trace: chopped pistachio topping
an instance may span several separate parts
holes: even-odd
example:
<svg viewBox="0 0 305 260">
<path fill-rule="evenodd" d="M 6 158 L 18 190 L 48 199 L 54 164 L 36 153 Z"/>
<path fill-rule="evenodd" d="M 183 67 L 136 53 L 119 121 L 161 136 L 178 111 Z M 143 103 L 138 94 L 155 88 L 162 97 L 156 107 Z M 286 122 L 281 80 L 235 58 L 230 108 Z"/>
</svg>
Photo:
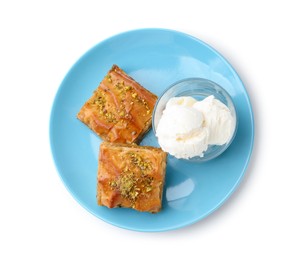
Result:
<svg viewBox="0 0 305 260">
<path fill-rule="evenodd" d="M 125 91 L 129 91 L 131 88 L 131 86 L 127 86 L 123 89 L 125 89 Z"/>
<path fill-rule="evenodd" d="M 95 91 L 95 95 L 96 94 L 93 99 L 92 99 L 90 103 L 94 106 L 96 106 L 97 107 L 100 114 L 104 114 L 106 101 L 104 94 L 101 90 L 100 91 L 99 89 Z"/>
<path fill-rule="evenodd" d="M 100 115 L 101 116 L 105 117 L 107 122 L 110 123 L 117 122 L 116 116 L 111 112 L 108 112 L 106 108 L 106 101 L 105 94 L 102 90 L 98 89 L 95 92 L 94 98 L 90 101 L 91 105 L 95 106 L 97 109 Z"/>
<path fill-rule="evenodd" d="M 127 173 L 120 175 L 120 177 L 114 180 L 109 181 L 109 186 L 113 189 L 117 189 L 123 197 L 129 200 L 133 203 L 135 203 L 135 202 L 141 193 L 145 192 L 146 193 L 151 191 L 152 189 L 152 184 L 153 178 L 149 176 L 145 175 L 145 176 L 141 178 L 137 178 L 135 174 L 132 172 L 127 172 Z"/>
<path fill-rule="evenodd" d="M 146 170 L 150 170 L 152 169 L 151 164 L 150 162 L 145 160 L 140 156 L 139 155 L 134 153 L 130 153 L 131 161 L 132 163 L 143 171 Z"/>
<path fill-rule="evenodd" d="M 112 83 L 112 80 L 111 75 L 107 74 L 106 77 L 108 82 Z"/>
<path fill-rule="evenodd" d="M 153 187 L 152 185 L 154 178 L 145 172 L 145 170 L 151 168 L 150 163 L 145 161 L 138 155 L 134 153 L 130 153 L 131 158 L 133 163 L 137 165 L 140 169 L 140 173 L 137 174 L 129 169 L 126 165 L 122 172 L 116 179 L 109 181 L 109 185 L 111 189 L 115 189 L 120 192 L 121 196 L 129 200 L 133 206 L 140 195 L 148 196 L 144 195 L 152 191 Z"/>
</svg>

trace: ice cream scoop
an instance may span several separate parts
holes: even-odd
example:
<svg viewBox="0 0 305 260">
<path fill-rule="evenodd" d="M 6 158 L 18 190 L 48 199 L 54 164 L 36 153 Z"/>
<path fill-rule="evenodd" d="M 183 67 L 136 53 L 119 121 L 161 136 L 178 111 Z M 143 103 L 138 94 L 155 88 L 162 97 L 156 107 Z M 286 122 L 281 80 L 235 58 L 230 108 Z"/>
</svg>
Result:
<svg viewBox="0 0 305 260">
<path fill-rule="evenodd" d="M 212 95 L 200 101 L 198 101 L 191 97 L 176 97 L 169 99 L 163 112 L 156 130 L 156 134 L 159 143 L 162 149 L 177 158 L 181 158 L 188 159 L 197 156 L 203 157 L 209 145 L 222 145 L 229 141 L 232 136 L 234 129 L 234 121 L 229 109 Z"/>
<path fill-rule="evenodd" d="M 209 136 L 208 145 L 223 145 L 229 141 L 234 131 L 235 123 L 230 111 L 228 107 L 224 104 L 218 100 L 212 95 L 201 101 L 194 103 L 193 108 L 203 113 L 204 119 L 205 117 L 206 126 L 209 130 Z"/>
</svg>

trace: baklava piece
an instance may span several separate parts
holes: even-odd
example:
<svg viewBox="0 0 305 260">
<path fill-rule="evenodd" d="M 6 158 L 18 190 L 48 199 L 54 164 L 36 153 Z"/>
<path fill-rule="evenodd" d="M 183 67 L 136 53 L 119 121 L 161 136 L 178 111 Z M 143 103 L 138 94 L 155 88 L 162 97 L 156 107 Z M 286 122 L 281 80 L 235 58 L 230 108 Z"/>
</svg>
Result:
<svg viewBox="0 0 305 260">
<path fill-rule="evenodd" d="M 119 143 L 139 143 L 146 132 L 150 129 L 152 121 L 152 114 L 157 98 L 158 97 L 143 87 L 116 65 L 115 64 L 101 82 L 100 84 L 91 97 L 83 106 L 76 117 L 79 119 L 90 128 L 105 141 Z"/>
<path fill-rule="evenodd" d="M 103 142 L 100 147 L 97 182 L 97 201 L 98 205 L 105 206 L 109 208 L 120 207 L 132 208 L 136 210 L 154 213 L 159 212 L 162 206 L 162 198 L 165 175 L 166 162 L 167 154 L 159 148 L 143 146 L 139 146 L 135 144 L 118 144 Z"/>
</svg>

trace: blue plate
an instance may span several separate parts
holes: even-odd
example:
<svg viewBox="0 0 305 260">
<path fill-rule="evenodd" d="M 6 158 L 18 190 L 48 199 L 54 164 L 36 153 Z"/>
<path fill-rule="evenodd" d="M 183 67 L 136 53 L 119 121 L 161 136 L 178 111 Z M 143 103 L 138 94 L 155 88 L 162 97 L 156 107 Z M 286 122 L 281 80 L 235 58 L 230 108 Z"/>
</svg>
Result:
<svg viewBox="0 0 305 260">
<path fill-rule="evenodd" d="M 191 36 L 180 32 L 162 29 L 141 29 L 120 34 L 103 41 L 83 55 L 70 70 L 64 79 L 57 93 L 52 109 L 50 123 L 50 142 L 55 163 L 62 180 L 75 199 L 85 208 L 100 219 L 119 227 L 139 231 L 162 231 L 180 228 L 200 220 L 207 216 L 221 205 L 233 192 L 241 181 L 250 158 L 253 145 L 254 133 L 254 126 L 252 110 L 248 95 L 238 75 L 230 65 L 219 53 L 203 42 Z M 184 78 L 199 77 L 210 79 L 225 88 L 233 98 L 239 120 L 238 132 L 230 147 L 218 158 L 206 163 L 190 163 L 169 158 L 167 166 L 162 210 L 159 214 L 142 213 L 129 209 L 118 208 L 112 209 L 98 206 L 96 202 L 96 183 L 98 150 L 101 141 L 96 135 L 77 119 L 76 115 L 84 103 L 91 95 L 113 64 L 117 64 L 141 84 L 154 93 L 159 95 L 172 83 Z M 142 144 L 156 146 L 157 142 L 151 130 L 143 139 Z"/>
</svg>

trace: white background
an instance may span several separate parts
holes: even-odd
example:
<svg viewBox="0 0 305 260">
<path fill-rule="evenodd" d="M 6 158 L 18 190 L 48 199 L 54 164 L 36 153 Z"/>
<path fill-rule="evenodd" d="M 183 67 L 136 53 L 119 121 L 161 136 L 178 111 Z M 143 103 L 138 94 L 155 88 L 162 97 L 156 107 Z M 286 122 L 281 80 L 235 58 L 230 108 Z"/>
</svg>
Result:
<svg viewBox="0 0 305 260">
<path fill-rule="evenodd" d="M 305 49 L 305 16 L 302 1 L 196 1 L 190 0 L 177 2 L 165 1 L 26 1 L 0 1 L 0 111 L 1 115 L 0 154 L 0 238 L 1 242 L 0 259 L 106 259 L 154 259 L 158 258 L 233 259 L 305 259 L 305 204 L 304 129 Z M 217 211 L 205 219 L 191 226 L 179 230 L 160 233 L 142 233 L 120 229 L 98 219 L 86 211 L 76 202 L 65 188 L 54 166 L 49 146 L 48 128 L 50 112 L 54 96 L 64 76 L 77 59 L 92 46 L 114 34 L 135 29 L 149 27 L 166 28 L 181 31 L 199 38 L 215 48 L 232 64 L 244 82 L 251 99 L 255 116 L 256 135 L 253 155 L 245 177 L 235 194 Z"/>
</svg>

